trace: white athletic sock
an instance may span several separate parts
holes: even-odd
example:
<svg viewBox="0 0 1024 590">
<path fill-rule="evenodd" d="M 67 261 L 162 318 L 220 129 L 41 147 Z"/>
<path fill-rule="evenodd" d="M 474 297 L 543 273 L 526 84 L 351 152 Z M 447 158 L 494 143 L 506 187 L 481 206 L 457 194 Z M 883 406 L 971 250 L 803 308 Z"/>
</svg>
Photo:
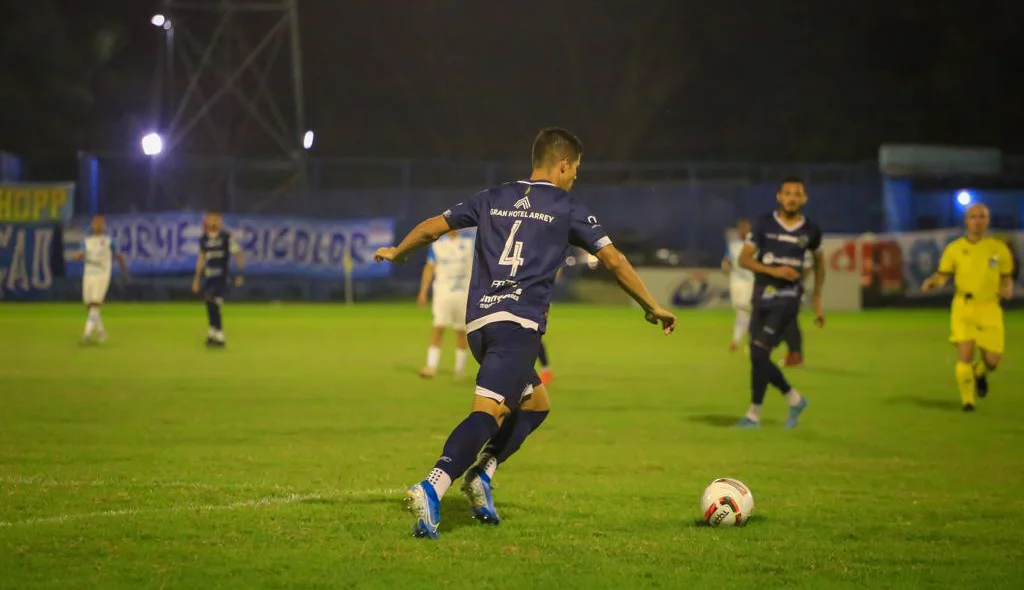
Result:
<svg viewBox="0 0 1024 590">
<path fill-rule="evenodd" d="M 441 350 L 439 347 L 431 346 L 428 349 L 427 362 L 427 366 L 431 371 L 436 370 L 439 364 L 441 356 Z"/>
<path fill-rule="evenodd" d="M 493 457 L 489 457 L 484 467 L 484 471 L 487 475 L 489 479 L 493 479 L 495 473 L 498 465 L 498 462 L 496 458 L 492 456 Z"/>
<path fill-rule="evenodd" d="M 797 406 L 802 400 L 802 396 L 796 389 L 792 389 L 785 394 L 786 400 L 790 406 Z"/>
<path fill-rule="evenodd" d="M 90 310 L 87 315 L 87 320 L 85 326 L 83 337 L 87 338 L 91 335 L 95 328 L 95 324 L 92 312 Z"/>
<path fill-rule="evenodd" d="M 208 327 L 208 338 L 209 338 L 213 339 L 216 335 L 217 331 L 212 327 Z"/>
<path fill-rule="evenodd" d="M 426 479 L 433 487 L 439 500 L 445 494 L 451 485 L 452 481 L 451 477 L 441 469 L 433 468 Z"/>
<path fill-rule="evenodd" d="M 760 416 L 761 406 L 756 404 L 751 404 L 746 414 L 746 417 L 755 422 L 759 422 Z"/>
<path fill-rule="evenodd" d="M 215 330 L 213 338 L 217 341 L 220 342 L 224 342 L 225 338 L 224 334 L 222 330 Z"/>
<path fill-rule="evenodd" d="M 740 309 L 735 309 L 735 320 L 733 334 L 733 342 L 737 344 L 741 342 L 743 337 L 748 331 L 750 319 L 750 313 L 748 310 Z"/>
<path fill-rule="evenodd" d="M 455 351 L 455 361 L 454 372 L 457 374 L 462 374 L 465 370 L 467 362 L 468 355 L 468 351 L 465 349 L 461 349 L 457 348 Z"/>
<path fill-rule="evenodd" d="M 99 308 L 94 308 L 94 322 L 96 330 L 101 334 L 105 334 L 105 330 Z"/>
</svg>

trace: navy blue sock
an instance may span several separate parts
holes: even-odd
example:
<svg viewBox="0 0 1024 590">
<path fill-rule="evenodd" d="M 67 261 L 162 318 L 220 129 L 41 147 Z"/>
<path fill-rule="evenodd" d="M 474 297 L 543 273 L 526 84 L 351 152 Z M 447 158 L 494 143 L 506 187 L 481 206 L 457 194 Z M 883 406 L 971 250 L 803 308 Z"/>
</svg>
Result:
<svg viewBox="0 0 1024 590">
<path fill-rule="evenodd" d="M 434 467 L 443 471 L 454 481 L 459 478 L 475 461 L 480 450 L 487 441 L 495 435 L 498 430 L 498 424 L 494 417 L 484 412 L 473 412 L 462 421 L 450 434 L 444 446 L 442 455 Z"/>
<path fill-rule="evenodd" d="M 784 394 L 788 393 L 792 388 L 777 365 L 772 362 L 770 356 L 770 351 L 759 346 L 751 345 L 751 354 L 753 373 L 753 380 L 752 403 L 760 405 L 763 401 L 768 383 Z"/>
<path fill-rule="evenodd" d="M 206 301 L 207 310 L 209 322 L 209 325 L 216 330 L 222 330 L 222 321 L 220 305 L 212 301 Z"/>
<path fill-rule="evenodd" d="M 541 425 L 548 415 L 550 411 L 532 411 L 518 410 L 508 416 L 497 433 L 487 444 L 485 452 L 495 457 L 499 463 L 503 463 L 513 454 L 518 451 L 527 437 Z"/>
<path fill-rule="evenodd" d="M 759 346 L 751 344 L 750 348 L 751 368 L 751 403 L 755 405 L 761 405 L 765 397 L 768 384 L 768 377 L 766 372 L 763 367 L 763 359 L 766 359 L 769 364 L 771 363 L 769 351 Z"/>
<path fill-rule="evenodd" d="M 783 334 L 783 338 L 790 353 L 802 354 L 802 334 L 798 322 L 794 320 L 786 329 Z"/>
<path fill-rule="evenodd" d="M 538 358 L 542 368 L 548 368 L 549 364 L 548 356 L 543 342 L 541 342 L 540 345 Z"/>
</svg>

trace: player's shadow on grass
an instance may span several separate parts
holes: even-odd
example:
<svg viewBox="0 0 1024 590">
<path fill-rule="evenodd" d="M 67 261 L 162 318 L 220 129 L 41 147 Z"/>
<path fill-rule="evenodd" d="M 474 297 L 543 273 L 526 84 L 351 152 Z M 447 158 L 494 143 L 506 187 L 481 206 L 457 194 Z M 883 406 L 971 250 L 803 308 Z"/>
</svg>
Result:
<svg viewBox="0 0 1024 590">
<path fill-rule="evenodd" d="M 710 426 L 734 428 L 742 416 L 738 415 L 707 414 L 701 415 L 693 415 L 688 417 L 688 421 L 702 423 Z M 761 421 L 762 426 L 774 426 L 778 424 L 778 421 L 770 418 L 763 418 Z"/>
<path fill-rule="evenodd" d="M 842 367 L 814 366 L 812 367 L 805 367 L 797 370 L 809 373 L 843 377 L 843 376 L 852 377 L 862 376 L 868 373 L 865 371 L 854 370 Z"/>
<path fill-rule="evenodd" d="M 441 502 L 441 523 L 439 527 L 439 532 L 444 533 L 467 527 L 478 527 L 487 526 L 475 521 L 470 513 L 469 506 L 466 499 L 461 494 L 445 495 Z M 392 505 L 399 517 L 408 519 L 411 525 L 414 521 L 414 517 L 406 508 L 404 501 L 393 498 L 368 498 L 357 501 L 365 503 L 384 503 Z M 499 515 L 501 509 L 517 510 L 519 506 L 515 503 L 503 503 L 499 508 Z"/>
<path fill-rule="evenodd" d="M 948 411 L 960 410 L 960 403 L 955 400 L 949 399 L 940 399 L 924 397 L 910 396 L 901 396 L 899 397 L 890 398 L 889 402 L 894 404 L 909 405 L 914 405 L 921 408 Z"/>
</svg>

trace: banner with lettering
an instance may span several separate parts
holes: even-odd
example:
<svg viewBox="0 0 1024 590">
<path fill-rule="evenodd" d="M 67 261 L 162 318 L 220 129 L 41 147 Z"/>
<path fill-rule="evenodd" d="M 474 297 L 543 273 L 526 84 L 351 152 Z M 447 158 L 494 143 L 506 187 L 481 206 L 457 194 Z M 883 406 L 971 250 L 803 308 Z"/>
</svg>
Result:
<svg viewBox="0 0 1024 590">
<path fill-rule="evenodd" d="M 19 223 L 67 222 L 71 220 L 73 214 L 75 183 L 0 183 L 0 223 L 12 222 Z"/>
<path fill-rule="evenodd" d="M 391 245 L 394 240 L 394 219 L 380 218 L 356 220 L 321 220 L 287 217 L 243 215 L 224 215 L 225 227 L 242 250 L 245 260 L 245 274 L 296 276 L 315 278 L 341 278 L 346 258 L 350 256 L 353 278 L 360 279 L 388 276 L 389 265 L 373 263 L 373 253 L 379 247 Z M 202 227 L 202 213 L 181 213 L 106 215 L 107 231 L 115 239 L 117 249 L 125 258 L 132 275 L 173 274 L 190 272 L 194 269 Z M 84 237 L 88 220 L 81 220 L 73 236 L 69 233 L 67 240 L 71 249 Z M 73 276 L 81 276 L 81 265 L 69 265 L 68 273 Z"/>
<path fill-rule="evenodd" d="M 902 255 L 905 295 L 911 297 L 927 296 L 920 291 L 920 286 L 925 279 L 937 270 L 942 252 L 948 244 L 963 235 L 963 229 L 945 229 L 892 234 L 887 237 L 898 244 Z M 1024 245 L 1024 232 L 1009 232 L 994 230 L 988 235 L 1006 242 L 1018 263 L 1021 258 L 1021 249 Z M 1020 273 L 1017 277 L 1018 281 L 1017 298 L 1022 295 L 1020 287 Z M 952 280 L 944 291 L 952 293 Z"/>
<path fill-rule="evenodd" d="M 888 297 L 917 299 L 949 295 L 953 290 L 953 281 L 949 282 L 945 288 L 926 294 L 921 291 L 920 287 L 924 280 L 937 271 L 942 252 L 948 244 L 964 235 L 962 229 L 939 229 L 933 230 L 858 236 L 830 236 L 839 241 L 826 256 L 829 263 L 830 280 L 835 271 L 853 271 L 860 267 L 862 287 L 874 298 L 881 297 L 884 303 Z M 993 230 L 989 235 L 1006 243 L 1013 256 L 1016 282 L 1015 299 L 1024 299 L 1024 273 L 1020 273 L 1020 263 L 1024 258 L 1024 232 Z"/>
<path fill-rule="evenodd" d="M 0 223 L 0 300 L 33 300 L 39 298 L 52 288 L 55 276 L 63 272 L 63 257 L 60 228 L 52 224 L 30 224 Z"/>
</svg>

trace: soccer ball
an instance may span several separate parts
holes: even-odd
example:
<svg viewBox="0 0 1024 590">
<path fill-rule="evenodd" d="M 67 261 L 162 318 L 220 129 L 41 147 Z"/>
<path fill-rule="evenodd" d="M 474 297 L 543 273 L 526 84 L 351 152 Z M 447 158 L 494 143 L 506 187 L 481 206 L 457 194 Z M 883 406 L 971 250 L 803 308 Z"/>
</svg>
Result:
<svg viewBox="0 0 1024 590">
<path fill-rule="evenodd" d="M 740 481 L 732 478 L 720 478 L 715 480 L 704 490 L 701 500 L 701 508 L 704 520 L 713 527 L 724 526 L 742 526 L 750 517 L 754 508 L 754 499 L 752 493 L 748 487 Z"/>
</svg>

